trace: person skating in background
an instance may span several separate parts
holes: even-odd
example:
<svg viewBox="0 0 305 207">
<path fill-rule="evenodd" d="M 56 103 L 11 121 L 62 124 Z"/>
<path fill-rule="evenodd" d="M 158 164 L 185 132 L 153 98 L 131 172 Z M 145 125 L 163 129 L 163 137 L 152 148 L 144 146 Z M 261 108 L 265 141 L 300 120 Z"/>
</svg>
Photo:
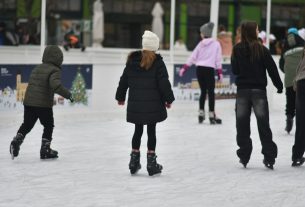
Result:
<svg viewBox="0 0 305 207">
<path fill-rule="evenodd" d="M 303 164 L 305 160 L 305 158 L 303 157 L 305 149 L 305 129 L 304 125 L 305 121 L 305 45 L 304 48 L 302 58 L 298 66 L 294 83 L 294 87 L 296 91 L 296 124 L 295 141 L 294 145 L 292 149 L 292 166 L 297 167 L 295 166 L 299 166 Z"/>
<path fill-rule="evenodd" d="M 295 104 L 296 94 L 293 88 L 293 80 L 295 79 L 296 71 L 298 65 L 302 57 L 303 53 L 303 49 L 305 42 L 298 34 L 298 30 L 295 28 L 289 28 L 288 31 L 288 35 L 286 39 L 284 44 L 284 48 L 279 62 L 279 66 L 281 70 L 285 73 L 285 77 L 284 82 L 286 90 L 286 125 L 285 129 L 289 134 L 293 127 L 293 121 L 295 114 Z"/>
<path fill-rule="evenodd" d="M 134 174 L 141 168 L 140 159 L 140 148 L 144 125 L 147 125 L 148 142 L 147 143 L 147 170 L 150 176 L 161 173 L 163 167 L 155 161 L 157 157 L 155 153 L 156 143 L 156 123 L 164 121 L 167 117 L 167 113 L 166 108 L 170 108 L 173 101 L 175 100 L 168 77 L 167 69 L 161 56 L 155 53 L 159 47 L 159 39 L 156 34 L 149 31 L 145 31 L 142 37 L 142 42 L 143 50 L 131 52 L 128 57 L 125 69 L 120 79 L 116 94 L 116 99 L 119 105 L 124 105 L 127 90 L 129 89 L 128 103 L 127 108 L 127 122 L 135 124 L 135 129 L 132 141 L 132 148 L 131 157 L 129 165 L 130 173 Z"/>
<path fill-rule="evenodd" d="M 266 73 L 267 71 L 278 93 L 282 93 L 283 88 L 283 84 L 280 78 L 277 67 L 268 49 L 261 44 L 258 39 L 258 26 L 256 22 L 249 21 L 241 24 L 241 42 L 234 46 L 231 59 L 232 69 L 233 72 L 236 76 L 237 94 L 236 101 L 236 118 L 237 140 L 237 144 L 240 148 L 236 151 L 242 165 L 246 167 L 250 159 L 252 151 L 252 141 L 250 137 L 250 129 L 251 109 L 253 108 L 256 117 L 259 134 L 262 146 L 262 154 L 264 155 L 263 164 L 272 170 L 277 156 L 277 145 L 273 142 L 272 133 L 269 123 L 269 115 L 268 102 L 266 93 L 267 79 Z"/>
<path fill-rule="evenodd" d="M 82 43 L 80 39 L 81 39 L 80 25 L 77 25 L 75 30 L 73 29 L 69 29 L 71 30 L 64 35 L 64 39 L 63 46 L 66 51 L 69 51 L 70 48 L 80 48 L 82 52 L 84 52 L 86 48 Z"/>
<path fill-rule="evenodd" d="M 222 63 L 221 65 L 222 58 L 221 54 L 222 54 L 220 43 L 216 40 L 212 38 L 212 32 L 214 27 L 214 23 L 210 22 L 205 24 L 200 27 L 200 33 L 202 40 L 198 44 L 188 59 L 186 64 L 181 68 L 179 72 L 179 76 L 182 77 L 192 64 L 196 64 L 196 71 L 197 77 L 201 91 L 199 102 L 199 116 L 198 114 L 199 123 L 202 123 L 205 119 L 205 100 L 208 91 L 209 109 L 209 119 L 211 124 L 221 124 L 221 119 L 216 116 L 215 111 L 215 71 L 216 69 L 219 81 L 222 81 Z"/>
<path fill-rule="evenodd" d="M 61 67 L 63 60 L 63 54 L 59 47 L 51 45 L 46 47 L 43 54 L 42 63 L 34 68 L 30 76 L 29 82 L 27 87 L 23 104 L 24 104 L 24 120 L 18 131 L 16 136 L 13 139 L 10 145 L 10 152 L 13 159 L 18 156 L 21 144 L 23 143 L 25 137 L 32 129 L 38 119 L 44 128 L 42 136 L 42 140 L 40 152 L 40 159 L 58 158 L 58 152 L 50 148 L 50 147 L 54 125 L 53 111 L 52 106 L 53 108 L 54 92 L 73 102 L 73 99 L 70 92 L 61 85 Z"/>
</svg>

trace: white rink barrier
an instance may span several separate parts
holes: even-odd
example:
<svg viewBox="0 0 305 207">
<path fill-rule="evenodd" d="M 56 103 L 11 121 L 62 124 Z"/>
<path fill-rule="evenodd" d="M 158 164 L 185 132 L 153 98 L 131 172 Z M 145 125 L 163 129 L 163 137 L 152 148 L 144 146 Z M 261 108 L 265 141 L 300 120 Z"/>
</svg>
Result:
<svg viewBox="0 0 305 207">
<path fill-rule="evenodd" d="M 93 64 L 92 101 L 92 107 L 98 109 L 105 111 L 112 110 L 117 110 L 118 108 L 115 98 L 115 94 L 119 79 L 123 71 L 128 53 L 136 49 L 97 48 L 86 48 L 86 52 L 82 52 L 78 49 L 73 49 L 67 52 L 63 50 L 64 56 L 64 60 L 63 64 Z M 0 64 L 40 64 L 41 62 L 40 47 L 36 46 L 20 46 L 18 47 L 0 47 Z M 168 69 L 169 76 L 172 83 L 173 79 L 173 64 L 184 64 L 191 53 L 190 51 L 177 51 L 174 55 L 174 63 L 170 63 L 170 56 L 169 51 L 165 51 L 161 50 L 160 53 L 162 55 Z M 270 107 L 273 105 L 273 97 L 276 93 L 276 89 L 274 88 L 269 77 L 268 82 L 269 83 L 267 88 Z M 275 61 L 278 65 L 279 60 L 279 56 L 274 56 Z M 227 58 L 223 61 L 227 62 L 229 58 Z"/>
</svg>

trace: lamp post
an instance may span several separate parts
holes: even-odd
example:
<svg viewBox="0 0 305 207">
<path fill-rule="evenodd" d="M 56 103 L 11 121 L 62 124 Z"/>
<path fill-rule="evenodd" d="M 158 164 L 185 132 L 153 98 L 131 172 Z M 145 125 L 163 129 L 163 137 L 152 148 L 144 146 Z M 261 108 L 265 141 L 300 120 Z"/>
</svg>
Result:
<svg viewBox="0 0 305 207">
<path fill-rule="evenodd" d="M 40 47 L 40 51 L 41 57 L 42 57 L 45 46 L 45 41 L 46 29 L 45 31 L 46 23 L 46 0 L 42 0 L 41 3 L 41 34 Z"/>
</svg>

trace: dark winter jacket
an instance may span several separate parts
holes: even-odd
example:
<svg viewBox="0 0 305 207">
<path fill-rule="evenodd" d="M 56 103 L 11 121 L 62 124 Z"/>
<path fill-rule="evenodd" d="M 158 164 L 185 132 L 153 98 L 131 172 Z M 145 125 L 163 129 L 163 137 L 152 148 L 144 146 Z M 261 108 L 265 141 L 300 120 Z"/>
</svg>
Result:
<svg viewBox="0 0 305 207">
<path fill-rule="evenodd" d="M 30 106 L 51 108 L 53 106 L 54 92 L 62 96 L 67 99 L 71 97 L 71 93 L 67 89 L 62 86 L 61 81 L 61 65 L 63 61 L 63 54 L 59 47 L 55 46 L 47 46 L 44 51 L 42 63 L 34 68 L 31 74 L 26 92 L 25 94 L 24 105 Z"/>
<path fill-rule="evenodd" d="M 160 122 L 167 118 L 167 113 L 165 105 L 165 101 L 170 104 L 175 100 L 168 77 L 167 70 L 161 56 L 157 54 L 157 56 L 151 67 L 147 70 L 140 67 L 140 63 L 142 55 L 141 51 L 132 52 L 120 80 L 116 95 L 116 101 L 125 101 L 125 98 L 128 87 L 129 89 L 127 112 L 127 121 L 132 123 L 141 124 L 148 124 Z"/>
<path fill-rule="evenodd" d="M 236 81 L 237 89 L 257 89 L 266 90 L 267 82 L 266 69 L 274 85 L 278 89 L 279 93 L 283 88 L 283 84 L 280 78 L 277 67 L 271 55 L 271 54 L 267 48 L 263 46 L 263 54 L 257 60 L 251 61 L 250 54 L 250 49 L 248 45 L 243 43 L 239 43 L 234 46 L 232 55 L 231 60 L 232 70 L 236 77 Z"/>
<path fill-rule="evenodd" d="M 281 56 L 279 64 L 280 68 L 285 74 L 285 78 L 284 83 L 285 81 L 285 87 L 292 87 L 294 78 L 295 78 L 296 72 L 297 67 L 302 57 L 304 45 L 305 41 L 298 35 L 292 33 L 287 36 L 287 40 L 285 42 L 284 49 Z"/>
</svg>

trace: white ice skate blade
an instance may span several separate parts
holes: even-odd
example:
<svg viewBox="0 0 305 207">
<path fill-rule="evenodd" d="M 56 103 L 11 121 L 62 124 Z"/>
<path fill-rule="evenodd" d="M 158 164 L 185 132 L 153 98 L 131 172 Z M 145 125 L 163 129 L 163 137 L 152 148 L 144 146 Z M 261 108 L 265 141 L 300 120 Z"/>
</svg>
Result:
<svg viewBox="0 0 305 207">
<path fill-rule="evenodd" d="M 46 162 L 50 161 L 50 162 L 58 159 L 58 157 L 54 158 L 43 158 L 45 159 L 40 158 L 41 161 Z"/>
<path fill-rule="evenodd" d="M 10 147 L 10 149 L 11 159 L 14 160 L 14 152 L 13 154 L 14 148 L 12 144 Z"/>
</svg>

